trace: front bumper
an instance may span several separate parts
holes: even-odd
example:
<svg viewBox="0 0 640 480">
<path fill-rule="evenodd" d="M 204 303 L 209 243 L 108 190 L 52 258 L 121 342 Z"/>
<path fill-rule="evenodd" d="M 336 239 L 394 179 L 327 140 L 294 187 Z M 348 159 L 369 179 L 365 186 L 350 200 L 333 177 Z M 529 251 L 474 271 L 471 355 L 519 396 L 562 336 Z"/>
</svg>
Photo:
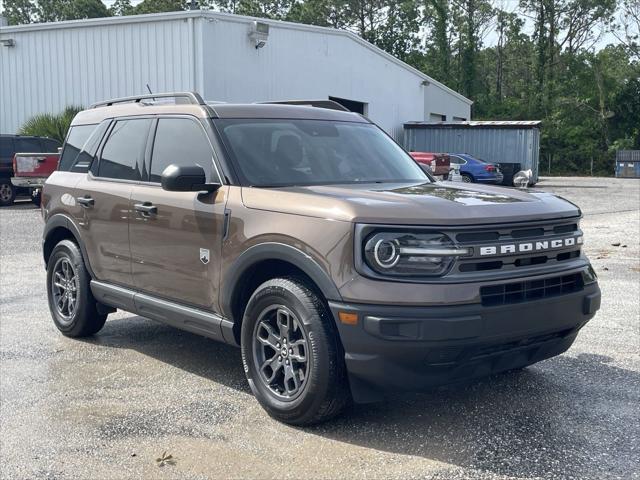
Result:
<svg viewBox="0 0 640 480">
<path fill-rule="evenodd" d="M 345 359 L 354 401 L 361 402 L 380 400 L 385 391 L 414 391 L 488 375 L 528 365 L 561 354 L 570 347 L 580 329 L 593 317 L 600 306 L 600 291 L 597 283 L 592 283 L 573 293 L 515 304 L 495 306 L 470 305 L 408 307 L 347 304 L 336 302 L 329 303 L 337 325 L 345 352 Z M 355 326 L 339 322 L 338 312 L 357 313 L 358 322 Z"/>
</svg>

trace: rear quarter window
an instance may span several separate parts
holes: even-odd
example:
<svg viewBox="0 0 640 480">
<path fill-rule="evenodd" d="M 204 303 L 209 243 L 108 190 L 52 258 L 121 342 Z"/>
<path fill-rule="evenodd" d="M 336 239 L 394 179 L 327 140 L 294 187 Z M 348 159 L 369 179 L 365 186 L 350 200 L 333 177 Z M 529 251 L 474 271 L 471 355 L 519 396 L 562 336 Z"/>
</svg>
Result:
<svg viewBox="0 0 640 480">
<path fill-rule="evenodd" d="M 87 144 L 90 137 L 95 137 L 92 133 L 97 130 L 97 124 L 90 125 L 80 125 L 71 127 L 64 145 L 59 162 L 58 170 L 67 171 L 87 171 L 93 159 L 94 152 L 88 152 L 85 146 Z"/>
</svg>

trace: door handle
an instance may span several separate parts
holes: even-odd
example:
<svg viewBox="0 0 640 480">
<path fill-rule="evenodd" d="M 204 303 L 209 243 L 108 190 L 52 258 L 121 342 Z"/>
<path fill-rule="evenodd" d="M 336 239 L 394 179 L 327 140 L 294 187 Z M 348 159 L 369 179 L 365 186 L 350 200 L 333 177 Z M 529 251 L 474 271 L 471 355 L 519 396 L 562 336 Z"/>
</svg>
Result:
<svg viewBox="0 0 640 480">
<path fill-rule="evenodd" d="M 152 215 L 157 215 L 157 207 L 150 202 L 145 202 L 143 203 L 135 204 L 134 207 L 135 210 L 140 213 L 145 217 L 148 217 Z"/>
<path fill-rule="evenodd" d="M 77 201 L 82 207 L 87 208 L 91 208 L 95 205 L 95 201 L 92 197 L 88 196 L 83 196 L 85 197 L 77 197 Z"/>
</svg>

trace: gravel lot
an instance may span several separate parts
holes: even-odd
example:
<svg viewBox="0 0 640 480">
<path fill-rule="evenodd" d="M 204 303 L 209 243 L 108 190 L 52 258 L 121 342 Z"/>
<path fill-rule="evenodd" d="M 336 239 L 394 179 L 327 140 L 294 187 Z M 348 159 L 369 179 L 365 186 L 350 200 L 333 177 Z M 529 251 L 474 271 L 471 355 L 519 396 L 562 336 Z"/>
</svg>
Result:
<svg viewBox="0 0 640 480">
<path fill-rule="evenodd" d="M 112 314 L 104 329 L 92 339 L 80 341 L 64 338 L 54 327 L 47 309 L 40 241 L 43 224 L 38 211 L 28 202 L 0 210 L 0 477 L 5 478 L 367 478 L 640 478 L 640 244 L 640 180 L 545 178 L 538 187 L 566 197 L 583 208 L 586 249 L 598 273 L 603 294 L 602 310 L 583 330 L 570 352 L 519 372 L 500 375 L 465 386 L 449 387 L 425 394 L 398 397 L 384 403 L 357 407 L 331 423 L 309 429 L 294 429 L 271 420 L 251 396 L 242 371 L 239 350 L 126 313 Z M 176 461 L 159 468 L 156 459 L 165 451 Z"/>
</svg>

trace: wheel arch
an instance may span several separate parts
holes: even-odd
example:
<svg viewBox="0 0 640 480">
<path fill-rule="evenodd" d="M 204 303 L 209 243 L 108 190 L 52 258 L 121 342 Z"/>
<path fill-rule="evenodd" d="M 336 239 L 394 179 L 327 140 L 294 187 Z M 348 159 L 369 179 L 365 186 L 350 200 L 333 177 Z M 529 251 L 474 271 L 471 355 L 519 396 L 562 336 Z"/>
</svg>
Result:
<svg viewBox="0 0 640 480">
<path fill-rule="evenodd" d="M 62 214 L 56 214 L 49 218 L 46 223 L 43 234 L 43 257 L 46 269 L 49 258 L 54 248 L 61 240 L 68 239 L 74 241 L 79 247 L 86 267 L 91 277 L 95 278 L 88 260 L 87 254 L 83 244 L 80 240 L 81 236 L 79 230 L 70 218 Z"/>
<path fill-rule="evenodd" d="M 323 297 L 325 301 L 335 300 L 340 301 L 342 298 L 336 286 L 329 276 L 312 257 L 296 248 L 285 244 L 269 242 L 253 246 L 244 252 L 228 269 L 220 294 L 220 304 L 223 315 L 233 321 L 233 329 L 235 338 L 239 341 L 243 314 L 246 303 L 253 292 L 259 285 L 270 279 L 286 276 L 296 276 L 301 277 L 307 281 L 310 287 Z"/>
</svg>

